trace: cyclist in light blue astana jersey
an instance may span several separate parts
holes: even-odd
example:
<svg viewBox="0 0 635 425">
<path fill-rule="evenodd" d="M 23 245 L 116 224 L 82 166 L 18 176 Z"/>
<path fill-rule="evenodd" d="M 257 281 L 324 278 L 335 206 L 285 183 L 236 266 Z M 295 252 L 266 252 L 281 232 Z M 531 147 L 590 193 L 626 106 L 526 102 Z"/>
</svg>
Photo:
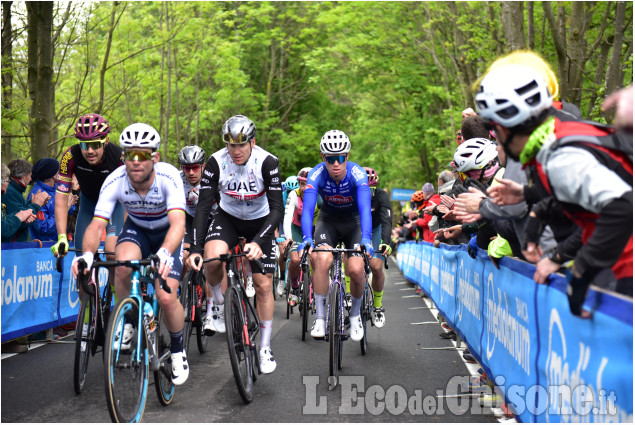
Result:
<svg viewBox="0 0 635 425">
<path fill-rule="evenodd" d="M 182 385 L 189 377 L 189 368 L 183 345 L 184 310 L 177 297 L 183 258 L 182 244 L 185 226 L 185 193 L 179 171 L 172 165 L 159 161 L 160 137 L 156 130 L 147 124 L 135 123 L 124 129 L 120 136 L 120 144 L 124 151 L 125 164 L 112 172 L 104 182 L 96 206 L 93 220 L 88 227 L 83 240 L 83 255 L 73 260 L 72 271 L 75 277 L 78 272 L 77 259 L 85 260 L 89 269 L 93 262 L 94 252 L 98 249 L 100 237 L 116 205 L 120 203 L 129 214 L 115 248 L 115 256 L 117 261 L 139 260 L 155 253 L 159 257 L 158 274 L 168 283 L 172 293 L 165 292 L 156 280 L 155 290 L 159 304 L 163 312 L 164 322 L 170 333 L 171 345 L 172 383 Z M 117 267 L 115 271 L 115 288 L 120 299 L 127 297 L 130 291 L 130 267 Z M 122 334 L 114 336 L 124 350 L 129 344 L 133 333 L 132 324 L 125 324 Z"/>
</svg>

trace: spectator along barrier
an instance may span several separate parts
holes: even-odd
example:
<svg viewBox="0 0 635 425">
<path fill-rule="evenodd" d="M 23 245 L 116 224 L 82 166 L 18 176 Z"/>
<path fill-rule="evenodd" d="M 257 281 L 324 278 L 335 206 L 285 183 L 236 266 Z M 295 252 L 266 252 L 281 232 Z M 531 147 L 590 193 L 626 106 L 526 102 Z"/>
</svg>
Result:
<svg viewBox="0 0 635 425">
<path fill-rule="evenodd" d="M 56 269 L 56 260 L 51 253 L 50 248 L 54 242 L 43 242 L 41 249 L 39 243 L 27 242 L 23 243 L 1 243 L 2 260 L 1 264 L 2 284 L 0 297 L 2 342 L 75 321 L 79 310 L 79 297 L 76 286 L 76 282 L 71 273 L 71 263 L 74 256 L 72 252 L 64 258 L 61 274 Z M 107 269 L 100 269 L 100 282 L 107 282 Z"/>
<path fill-rule="evenodd" d="M 506 257 L 500 261 L 500 271 L 489 260 L 485 251 L 480 250 L 476 259 L 469 257 L 465 246 L 442 246 L 438 249 L 426 242 L 400 244 L 397 255 L 398 265 L 407 279 L 420 286 L 463 340 L 496 385 L 519 420 L 526 422 L 633 422 L 633 300 L 591 289 L 584 304 L 594 313 L 592 319 L 581 319 L 570 314 L 566 291 L 567 282 L 563 276 L 552 274 L 549 285 L 538 285 L 533 281 L 534 265 Z"/>
</svg>

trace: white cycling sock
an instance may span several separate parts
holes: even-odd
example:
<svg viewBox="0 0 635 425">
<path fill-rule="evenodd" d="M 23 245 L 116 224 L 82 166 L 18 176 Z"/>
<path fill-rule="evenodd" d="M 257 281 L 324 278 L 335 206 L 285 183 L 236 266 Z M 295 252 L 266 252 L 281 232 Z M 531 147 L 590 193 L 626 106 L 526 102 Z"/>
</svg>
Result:
<svg viewBox="0 0 635 425">
<path fill-rule="evenodd" d="M 206 317 L 212 317 L 213 313 L 212 308 L 211 308 L 213 305 L 214 304 L 213 297 L 209 297 L 211 298 L 206 298 L 208 308 L 207 309 L 206 313 Z"/>
<path fill-rule="evenodd" d="M 325 319 L 326 317 L 325 307 L 327 296 L 328 295 L 323 295 L 315 294 L 316 314 L 316 319 Z"/>
<path fill-rule="evenodd" d="M 211 286 L 211 289 L 213 294 L 213 298 L 215 305 L 223 305 L 224 303 L 224 297 L 222 293 L 222 290 L 220 282 L 219 284 L 215 286 Z"/>
<path fill-rule="evenodd" d="M 260 321 L 261 334 L 260 343 L 260 349 L 266 348 L 270 346 L 270 339 L 272 331 L 273 324 L 273 320 Z"/>
<path fill-rule="evenodd" d="M 362 298 L 357 298 L 351 295 L 352 302 L 351 306 L 350 315 L 352 317 L 359 316 L 360 314 L 360 308 L 361 306 Z"/>
</svg>

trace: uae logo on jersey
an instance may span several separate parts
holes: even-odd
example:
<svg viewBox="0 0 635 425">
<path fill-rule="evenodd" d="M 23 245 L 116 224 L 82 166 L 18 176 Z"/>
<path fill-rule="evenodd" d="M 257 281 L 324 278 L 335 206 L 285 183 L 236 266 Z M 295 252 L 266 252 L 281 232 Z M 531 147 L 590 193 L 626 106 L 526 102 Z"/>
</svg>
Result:
<svg viewBox="0 0 635 425">
<path fill-rule="evenodd" d="M 342 205 L 345 204 L 352 203 L 352 196 L 349 196 L 345 197 L 341 195 L 335 195 L 333 196 L 326 196 L 326 201 L 333 203 Z"/>
</svg>

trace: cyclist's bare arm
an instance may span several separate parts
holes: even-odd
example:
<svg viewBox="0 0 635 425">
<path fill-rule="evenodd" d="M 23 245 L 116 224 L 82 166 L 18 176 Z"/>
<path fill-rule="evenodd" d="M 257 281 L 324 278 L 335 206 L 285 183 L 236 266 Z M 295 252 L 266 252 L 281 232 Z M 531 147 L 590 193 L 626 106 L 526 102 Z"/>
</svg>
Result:
<svg viewBox="0 0 635 425">
<path fill-rule="evenodd" d="M 94 254 L 98 249 L 101 241 L 101 237 L 109 221 L 99 218 L 93 218 L 93 219 L 87 228 L 83 240 L 83 253 L 90 252 Z M 72 266 L 72 274 L 76 277 L 78 273 L 78 263 L 74 262 Z M 86 268 L 85 273 L 90 272 Z"/>
<path fill-rule="evenodd" d="M 68 205 L 67 207 L 68 199 L 68 194 L 63 193 L 56 191 L 55 196 L 55 222 L 58 235 L 59 234 L 67 234 Z"/>
</svg>

